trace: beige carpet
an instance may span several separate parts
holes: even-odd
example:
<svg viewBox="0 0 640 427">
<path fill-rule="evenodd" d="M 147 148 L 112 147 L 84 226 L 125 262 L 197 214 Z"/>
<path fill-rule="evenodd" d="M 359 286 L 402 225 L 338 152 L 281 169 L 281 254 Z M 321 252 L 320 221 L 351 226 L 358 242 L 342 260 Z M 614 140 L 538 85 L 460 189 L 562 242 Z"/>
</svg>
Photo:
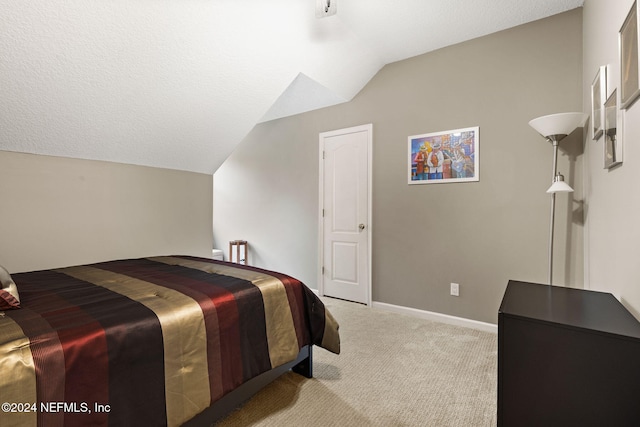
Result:
<svg viewBox="0 0 640 427">
<path fill-rule="evenodd" d="M 340 323 L 342 354 L 336 355 L 319 348 L 314 348 L 314 379 L 308 379 L 293 373 L 285 374 L 217 425 L 221 427 L 252 426 L 496 426 L 497 338 L 495 334 L 430 321 L 374 309 L 340 300 L 324 298 L 325 304 Z"/>
</svg>

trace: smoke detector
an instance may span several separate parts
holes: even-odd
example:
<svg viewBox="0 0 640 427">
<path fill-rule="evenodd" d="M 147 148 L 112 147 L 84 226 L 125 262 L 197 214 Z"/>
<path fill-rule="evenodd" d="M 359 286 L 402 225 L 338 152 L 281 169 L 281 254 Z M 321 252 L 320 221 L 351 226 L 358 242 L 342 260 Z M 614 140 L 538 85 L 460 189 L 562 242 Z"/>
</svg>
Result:
<svg viewBox="0 0 640 427">
<path fill-rule="evenodd" d="M 316 18 L 322 18 L 334 15 L 337 13 L 337 0 L 316 0 Z"/>
</svg>

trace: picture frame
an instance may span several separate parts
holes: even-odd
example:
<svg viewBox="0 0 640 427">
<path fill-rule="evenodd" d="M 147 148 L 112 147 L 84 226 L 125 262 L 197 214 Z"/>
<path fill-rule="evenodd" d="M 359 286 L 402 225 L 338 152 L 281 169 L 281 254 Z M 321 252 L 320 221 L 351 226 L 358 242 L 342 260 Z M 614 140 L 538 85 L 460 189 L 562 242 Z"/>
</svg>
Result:
<svg viewBox="0 0 640 427">
<path fill-rule="evenodd" d="M 408 136 L 408 184 L 431 184 L 479 181 L 479 126 Z"/>
<path fill-rule="evenodd" d="M 608 66 L 600 66 L 591 87 L 591 130 L 592 140 L 598 140 L 603 133 L 604 117 L 604 103 L 606 99 L 607 87 L 607 80 Z"/>
<path fill-rule="evenodd" d="M 606 101 L 604 105 L 605 114 L 604 125 L 604 168 L 609 169 L 622 163 L 621 141 L 619 137 L 621 134 L 619 127 L 620 120 L 617 105 L 617 89 L 615 89 Z"/>
<path fill-rule="evenodd" d="M 639 39 L 638 24 L 638 4 L 635 0 L 619 32 L 619 38 L 620 82 L 620 109 L 628 109 L 637 99 L 640 94 L 640 68 L 638 58 Z"/>
</svg>

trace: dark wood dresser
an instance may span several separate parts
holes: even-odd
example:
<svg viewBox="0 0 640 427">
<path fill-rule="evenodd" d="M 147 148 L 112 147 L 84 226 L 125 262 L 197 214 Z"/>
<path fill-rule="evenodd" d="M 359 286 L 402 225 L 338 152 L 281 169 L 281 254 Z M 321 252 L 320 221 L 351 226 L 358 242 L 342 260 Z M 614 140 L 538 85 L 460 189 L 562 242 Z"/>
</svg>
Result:
<svg viewBox="0 0 640 427">
<path fill-rule="evenodd" d="M 499 310 L 498 329 L 498 427 L 522 426 L 640 426 L 640 324 L 613 295 L 607 293 L 513 281 L 509 281 Z"/>
</svg>

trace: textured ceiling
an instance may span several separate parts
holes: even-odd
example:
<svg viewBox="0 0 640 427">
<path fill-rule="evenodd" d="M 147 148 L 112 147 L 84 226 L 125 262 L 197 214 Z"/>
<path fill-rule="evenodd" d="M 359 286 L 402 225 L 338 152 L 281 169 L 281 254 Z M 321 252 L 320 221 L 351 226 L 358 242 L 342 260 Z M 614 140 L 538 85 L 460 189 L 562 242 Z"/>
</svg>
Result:
<svg viewBox="0 0 640 427">
<path fill-rule="evenodd" d="M 386 64 L 582 6 L 582 0 L 337 0 L 337 15 L 320 19 L 315 18 L 316 0 L 3 0 L 0 4 L 0 149 L 4 150 L 137 164 L 212 174 L 257 123 L 348 101 Z"/>
</svg>

